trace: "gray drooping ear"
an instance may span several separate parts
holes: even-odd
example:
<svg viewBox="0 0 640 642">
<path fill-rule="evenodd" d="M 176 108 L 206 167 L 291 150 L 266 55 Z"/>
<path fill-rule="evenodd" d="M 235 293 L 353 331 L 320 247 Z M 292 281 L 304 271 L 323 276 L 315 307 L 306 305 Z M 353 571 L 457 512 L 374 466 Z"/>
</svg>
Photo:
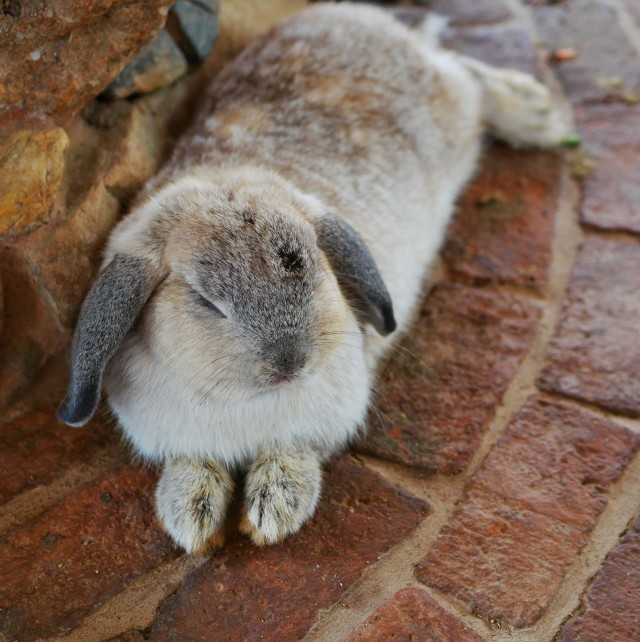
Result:
<svg viewBox="0 0 640 642">
<path fill-rule="evenodd" d="M 385 336 L 396 330 L 396 325 L 391 298 L 373 257 L 360 235 L 347 223 L 338 217 L 329 213 L 318 220 L 315 225 L 320 249 L 324 252 L 336 273 L 339 284 L 357 298 L 362 307 L 359 311 L 363 313 L 365 321 L 371 323 L 381 335 Z"/>
<path fill-rule="evenodd" d="M 82 306 L 72 343 L 71 378 L 67 393 L 57 412 L 58 419 L 73 427 L 80 427 L 91 419 L 100 400 L 100 390 L 104 370 L 159 281 L 158 272 L 149 260 L 122 255 L 117 255 L 100 274 L 87 295 Z"/>
</svg>

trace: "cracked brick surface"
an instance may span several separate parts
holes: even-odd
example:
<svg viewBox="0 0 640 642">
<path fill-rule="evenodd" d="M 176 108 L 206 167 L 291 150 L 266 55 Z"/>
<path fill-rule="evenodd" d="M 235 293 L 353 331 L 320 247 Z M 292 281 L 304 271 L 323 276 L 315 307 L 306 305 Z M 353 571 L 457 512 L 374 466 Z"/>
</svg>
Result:
<svg viewBox="0 0 640 642">
<path fill-rule="evenodd" d="M 460 285 L 444 285 L 437 288 L 427 299 L 412 331 L 383 370 L 374 409 L 369 418 L 369 433 L 361 448 L 365 452 L 430 471 L 451 474 L 463 472 L 473 456 L 500 400 L 532 341 L 540 311 L 534 303 L 495 293 L 482 291 Z"/>
<path fill-rule="evenodd" d="M 568 568 L 586 542 L 586 537 L 606 504 L 612 485 L 621 475 L 640 445 L 639 437 L 610 422 L 558 403 L 533 400 L 522 409 L 471 481 L 465 498 L 416 572 L 419 580 L 462 601 L 473 613 L 488 620 L 520 628 L 535 624 L 546 610 Z"/>
</svg>

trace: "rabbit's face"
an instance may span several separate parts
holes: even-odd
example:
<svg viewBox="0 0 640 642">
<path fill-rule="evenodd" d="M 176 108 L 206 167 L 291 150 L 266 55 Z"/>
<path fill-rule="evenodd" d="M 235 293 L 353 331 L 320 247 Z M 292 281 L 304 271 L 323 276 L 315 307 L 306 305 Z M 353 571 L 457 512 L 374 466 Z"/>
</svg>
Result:
<svg viewBox="0 0 640 642">
<path fill-rule="evenodd" d="M 194 398 L 241 399 L 273 389 L 287 390 L 321 370 L 330 353 L 342 349 L 346 361 L 350 350 L 362 350 L 361 324 L 371 323 L 382 336 L 394 331 L 396 326 L 390 296 L 368 248 L 357 232 L 315 199 L 274 174 L 254 168 L 230 170 L 213 182 L 207 169 L 166 185 L 120 223 L 110 241 L 104 266 L 84 302 L 74 336 L 71 383 L 57 415 L 68 424 L 79 427 L 88 421 L 97 407 L 104 370 L 139 316 L 136 335 L 163 375 L 192 389 Z M 137 371 L 134 362 L 126 365 L 132 377 Z M 350 294 L 348 304 L 342 292 Z"/>
<path fill-rule="evenodd" d="M 168 367 L 181 369 L 190 385 L 204 395 L 225 397 L 256 392 L 291 384 L 313 374 L 322 364 L 329 352 L 345 342 L 349 326 L 357 328 L 328 262 L 318 247 L 316 232 L 303 207 L 277 191 L 235 185 L 195 194 L 180 200 L 180 219 L 169 237 L 165 253 L 170 266 L 169 275 L 152 299 L 147 316 L 148 333 Z"/>
</svg>

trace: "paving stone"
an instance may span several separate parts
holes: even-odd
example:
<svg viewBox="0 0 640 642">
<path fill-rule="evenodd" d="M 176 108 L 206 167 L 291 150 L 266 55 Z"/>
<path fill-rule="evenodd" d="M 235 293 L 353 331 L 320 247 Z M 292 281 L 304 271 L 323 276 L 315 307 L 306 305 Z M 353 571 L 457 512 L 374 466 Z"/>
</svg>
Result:
<svg viewBox="0 0 640 642">
<path fill-rule="evenodd" d="M 640 107 L 635 107 L 616 105 L 592 106 L 587 110 L 579 110 L 578 120 L 588 153 L 595 159 L 594 171 L 586 176 L 583 182 L 583 193 L 581 207 L 581 217 L 583 222 L 602 229 L 621 230 L 640 233 L 640 160 Z"/>
<path fill-rule="evenodd" d="M 474 614 L 498 625 L 506 624 L 519 628 L 533 625 L 542 616 L 561 582 L 566 570 L 587 540 L 576 528 L 497 499 L 493 495 L 478 488 L 473 491 L 456 511 L 450 521 L 442 530 L 431 552 L 416 570 L 416 576 L 422 582 L 458 599 Z"/>
<path fill-rule="evenodd" d="M 474 478 L 474 487 L 481 487 L 507 501 L 511 498 L 517 498 L 518 503 L 526 508 L 584 530 L 588 531 L 606 505 L 608 498 L 608 488 L 621 476 L 640 444 L 640 437 L 610 422 L 563 404 L 546 402 L 538 399 L 522 408 L 506 434 L 487 458 L 482 468 Z"/>
<path fill-rule="evenodd" d="M 539 289 L 546 283 L 547 273 L 551 258 L 556 206 L 560 188 L 562 158 L 556 154 L 541 152 L 521 152 L 502 145 L 493 145 L 485 156 L 475 179 L 460 198 L 444 250 L 444 257 L 450 269 L 456 274 L 477 283 L 499 283 Z"/>
<path fill-rule="evenodd" d="M 325 478 L 325 490 L 316 517 L 296 535 L 277 547 L 256 548 L 245 537 L 237 538 L 206 564 L 191 574 L 177 592 L 160 606 L 159 615 L 148 637 L 152 640 L 207 640 L 226 641 L 249 640 L 276 641 L 300 639 L 313 624 L 319 611 L 328 607 L 373 563 L 392 546 L 406 537 L 424 517 L 426 510 L 425 502 L 401 493 L 376 474 L 345 457 L 332 464 Z"/>
<path fill-rule="evenodd" d="M 89 461 L 99 450 L 107 444 L 115 442 L 114 430 L 95 419 L 85 428 L 79 430 L 71 429 L 55 420 L 55 408 L 51 407 L 44 410 L 30 413 L 0 427 L 0 505 L 21 492 L 48 483 L 74 465 Z"/>
<path fill-rule="evenodd" d="M 510 14 L 504 4 L 499 0 L 475 0 L 471 3 L 466 0 L 413 0 L 418 4 L 426 7 L 449 18 L 451 24 L 457 26 L 467 26 L 475 24 L 500 22 L 509 18 Z"/>
<path fill-rule="evenodd" d="M 375 407 L 369 418 L 369 435 L 360 448 L 365 452 L 432 472 L 455 474 L 465 470 L 534 336 L 540 310 L 534 304 L 501 294 L 486 292 L 460 285 L 447 284 L 437 287 L 427 299 L 414 326 L 382 372 Z"/>
<path fill-rule="evenodd" d="M 438 605 L 425 591 L 413 588 L 408 588 L 400 591 L 382 605 L 343 642 L 387 642 L 391 639 L 395 642 L 452 642 L 481 642 L 481 638 Z"/>
<path fill-rule="evenodd" d="M 559 636 L 559 642 L 629 642 L 640 639 L 640 519 L 638 519 L 614 550 L 610 553 L 587 594 L 585 607 L 580 614 L 574 615 L 564 626 Z"/>
<path fill-rule="evenodd" d="M 417 569 L 416 574 L 419 580 L 462 601 L 473 613 L 496 624 L 507 624 L 516 628 L 532 626 L 544 614 L 566 573 L 587 540 L 587 536 L 608 499 L 611 485 L 621 474 L 639 443 L 637 438 L 611 422 L 593 418 L 560 404 L 552 405 L 536 400 L 524 407 L 469 485 L 465 498 L 441 532 L 433 548 Z M 575 502 L 586 502 L 572 515 L 567 515 L 563 508 Z M 528 448 L 521 448 L 523 440 L 527 441 Z"/>
<path fill-rule="evenodd" d="M 443 44 L 447 47 L 496 67 L 503 68 L 514 68 L 537 76 L 541 70 L 535 48 L 524 30 L 509 24 L 505 25 L 484 26 L 462 29 L 455 29 L 446 31 L 443 38 Z M 467 3 L 470 7 L 475 3 Z"/>
<path fill-rule="evenodd" d="M 632 102 L 640 98 L 640 60 L 620 27 L 615 8 L 597 0 L 582 0 L 570 2 L 556 3 L 535 8 L 534 18 L 544 46 L 550 51 L 571 47 L 577 54 L 574 58 L 556 63 L 555 69 L 571 98 L 582 103 L 606 101 Z"/>
<path fill-rule="evenodd" d="M 549 347 L 546 365 L 540 383 L 543 388 L 602 406 L 612 411 L 632 416 L 640 416 L 640 343 L 638 339 L 638 320 L 640 316 L 640 291 L 637 286 L 640 273 L 640 243 L 589 238 L 579 252 L 559 325 Z"/>
<path fill-rule="evenodd" d="M 127 582 L 165 561 L 175 558 L 177 554 L 155 520 L 151 499 L 156 476 L 139 468 L 127 467 L 116 471 L 98 481 L 83 488 L 23 528 L 13 531 L 0 540 L 0 631 L 10 639 L 28 640 L 62 634 L 75 627 L 87 615 L 125 587 Z"/>
</svg>

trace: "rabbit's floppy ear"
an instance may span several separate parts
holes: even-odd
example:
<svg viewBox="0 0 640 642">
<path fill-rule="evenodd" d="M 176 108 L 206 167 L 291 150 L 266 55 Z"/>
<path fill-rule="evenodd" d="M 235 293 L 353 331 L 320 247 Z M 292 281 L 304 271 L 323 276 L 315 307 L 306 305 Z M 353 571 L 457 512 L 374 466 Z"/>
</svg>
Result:
<svg viewBox="0 0 640 642">
<path fill-rule="evenodd" d="M 72 343 L 71 378 L 67 393 L 57 412 L 58 419 L 73 427 L 80 427 L 90 420 L 99 402 L 102 377 L 107 364 L 123 340 L 147 300 L 161 279 L 159 271 L 150 260 L 117 253 L 112 261 L 101 271 L 86 297 L 82 306 Z"/>
<path fill-rule="evenodd" d="M 365 321 L 371 323 L 381 335 L 385 336 L 396 330 L 396 325 L 391 298 L 373 257 L 362 238 L 348 223 L 330 212 L 315 221 L 315 226 L 318 239 L 318 245 L 327 257 L 336 274 L 339 284 L 355 297 L 361 305 Z"/>
</svg>

